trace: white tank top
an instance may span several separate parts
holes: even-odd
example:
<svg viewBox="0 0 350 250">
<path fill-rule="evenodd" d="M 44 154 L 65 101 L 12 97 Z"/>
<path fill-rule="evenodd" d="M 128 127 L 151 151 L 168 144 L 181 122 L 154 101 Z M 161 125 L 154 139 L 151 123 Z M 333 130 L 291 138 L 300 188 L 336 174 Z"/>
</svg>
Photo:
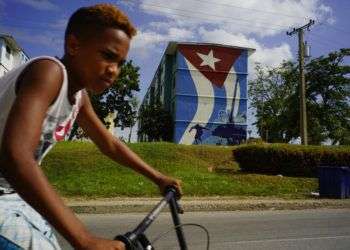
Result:
<svg viewBox="0 0 350 250">
<path fill-rule="evenodd" d="M 75 94 L 75 103 L 72 105 L 69 100 L 68 95 L 68 80 L 66 68 L 58 59 L 51 57 L 37 57 L 9 72 L 0 79 L 0 148 L 3 138 L 7 135 L 3 135 L 3 131 L 6 123 L 9 112 L 16 98 L 16 83 L 18 78 L 26 67 L 33 62 L 42 59 L 46 59 L 54 61 L 62 68 L 63 76 L 63 82 L 59 93 L 54 103 L 49 108 L 43 123 L 42 130 L 39 143 L 35 153 L 35 157 L 39 164 L 56 142 L 61 141 L 68 138 L 77 115 L 81 106 L 82 98 L 82 89 Z M 10 186 L 0 173 L 0 189 L 7 191 L 11 189 Z M 20 138 L 20 133 L 17 137 Z"/>
</svg>

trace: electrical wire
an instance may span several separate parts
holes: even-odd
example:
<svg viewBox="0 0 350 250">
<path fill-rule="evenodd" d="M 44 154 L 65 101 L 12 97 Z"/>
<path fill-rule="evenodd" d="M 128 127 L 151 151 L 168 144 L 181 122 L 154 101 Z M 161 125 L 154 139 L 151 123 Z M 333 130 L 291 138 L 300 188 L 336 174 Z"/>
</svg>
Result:
<svg viewBox="0 0 350 250">
<path fill-rule="evenodd" d="M 2 26 L 2 28 L 6 27 L 21 28 L 28 30 L 39 30 L 43 31 L 44 28 L 43 27 L 33 26 L 27 26 L 19 24 L 8 23 L 6 24 L 0 24 L 0 29 Z M 46 29 L 52 31 L 54 30 L 55 31 L 60 31 L 57 29 Z"/>
<path fill-rule="evenodd" d="M 188 19 L 203 20 L 204 18 L 202 17 L 195 16 L 191 16 L 183 14 L 177 13 L 170 13 L 165 11 L 157 10 L 156 11 L 158 12 L 167 14 L 173 16 L 179 16 L 184 17 Z M 278 29 L 270 27 L 259 26 L 255 25 L 256 26 L 242 24 L 240 23 L 239 25 L 244 27 L 255 28 L 259 28 L 267 30 L 274 30 L 280 32 L 281 30 L 282 29 Z M 225 20 L 226 23 L 236 23 L 239 21 L 231 21 Z M 220 19 L 209 19 L 209 20 L 216 21 L 220 21 Z M 206 17 L 205 20 L 208 21 L 208 17 L 207 19 Z"/>
<path fill-rule="evenodd" d="M 328 24 L 324 22 L 321 22 L 317 20 L 315 21 L 317 22 L 315 26 L 317 26 L 321 28 L 321 29 L 325 27 L 326 26 L 331 29 L 333 29 L 333 31 L 345 33 L 347 32 L 338 31 L 334 28 L 336 27 L 331 26 Z M 334 43 L 340 45 L 338 46 L 348 47 L 350 46 L 343 44 L 341 44 L 337 41 L 332 40 L 327 37 L 328 38 L 323 37 L 323 36 L 312 33 L 310 33 L 314 36 L 317 36 L 323 39 L 324 40 L 328 41 L 332 43 L 334 46 Z M 350 33 L 348 33 L 346 34 L 350 34 Z"/>
<path fill-rule="evenodd" d="M 157 241 L 162 238 L 169 233 L 175 230 L 179 227 L 192 226 L 201 228 L 206 233 L 207 239 L 206 249 L 209 250 L 210 244 L 210 235 L 208 230 L 203 226 L 199 224 L 193 223 L 185 223 L 173 227 L 169 230 L 165 232 L 160 234 L 156 237 L 155 238 L 151 243 L 152 245 Z"/>
<path fill-rule="evenodd" d="M 324 22 L 320 22 L 322 21 L 317 20 L 319 26 L 327 26 L 331 29 L 335 29 L 333 30 L 336 31 L 347 34 L 348 35 L 350 35 L 350 32 L 346 31 L 343 29 L 335 26 L 331 26 L 331 24 Z"/>
<path fill-rule="evenodd" d="M 172 10 L 184 12 L 189 12 L 199 14 L 203 14 L 205 15 L 220 18 L 218 19 L 209 19 L 211 20 L 218 21 L 222 20 L 228 23 L 246 22 L 251 23 L 251 20 L 234 18 L 225 16 L 217 15 L 213 15 L 209 13 L 195 11 L 195 12 L 188 10 L 172 8 L 167 7 L 154 4 L 142 4 L 145 6 L 149 6 L 157 8 L 166 9 L 171 11 Z M 263 22 L 261 22 L 270 25 L 267 27 L 255 25 L 248 25 L 240 24 L 241 26 L 253 28 L 257 28 L 268 29 L 272 30 L 281 31 L 281 28 L 285 29 L 289 29 L 290 27 Z M 191 16 L 183 14 L 184 13 L 171 13 L 166 11 L 162 11 L 158 9 L 148 9 L 155 11 L 163 13 L 174 16 L 180 16 L 189 18 L 194 19 L 199 19 L 203 20 L 204 18 L 205 17 L 195 16 L 191 15 Z M 332 46 L 335 43 L 342 47 L 346 46 L 337 42 L 333 42 Z M 208 3 L 212 3 L 212 2 L 200 0 L 192 0 L 195 1 L 200 1 Z M 323 37 L 319 36 L 323 41 L 328 39 Z M 319 25 L 323 24 L 317 20 Z M 273 28 L 270 26 L 277 27 L 281 27 L 279 28 Z M 233 7 L 234 7 L 234 5 L 226 4 Z M 205 20 L 208 21 L 208 19 L 206 16 Z M 229 21 L 232 20 L 233 19 L 237 21 Z M 317 35 L 312 34 L 316 37 Z M 225 4 L 220 4 L 223 5 L 227 5 Z M 226 20 L 229 18 L 230 20 Z"/>
<path fill-rule="evenodd" d="M 198 17 L 198 18 L 207 20 L 207 16 L 216 17 L 220 19 L 213 19 L 219 21 L 224 21 L 230 23 L 235 23 L 232 21 L 228 21 L 231 20 L 235 20 L 241 22 L 251 23 L 253 21 L 251 20 L 243 19 L 239 18 L 235 18 L 231 16 L 227 16 L 215 15 L 210 13 L 204 12 L 195 11 L 182 9 L 172 8 L 165 6 L 153 4 L 143 4 L 143 6 L 155 7 L 157 8 L 166 9 L 171 11 L 172 10 L 190 13 L 193 14 L 193 13 L 206 15 L 206 17 Z M 291 26 L 286 26 L 274 24 L 266 22 L 260 22 L 267 25 L 276 27 L 280 27 L 280 29 L 275 29 L 277 30 L 281 30 L 281 28 L 285 29 L 289 29 L 290 27 Z M 171 13 L 153 9 L 153 11 L 156 11 L 173 15 L 179 15 L 179 13 Z M 263 26 L 252 26 L 258 28 L 260 27 L 266 29 L 273 29 L 271 28 L 267 28 Z M 133 0 L 129 0 L 130 2 L 135 1 Z M 123 0 L 121 1 L 125 1 L 127 0 Z M 191 17 L 193 16 L 188 16 Z"/>
<path fill-rule="evenodd" d="M 307 20 L 309 19 L 308 17 L 298 16 L 294 16 L 271 11 L 261 10 L 244 7 L 239 6 L 231 4 L 225 3 L 219 3 L 202 0 L 192 0 L 195 1 L 202 2 L 215 5 L 219 5 L 231 7 L 248 10 L 251 11 L 260 12 L 270 14 L 283 16 L 292 18 L 297 19 L 298 19 L 302 18 Z"/>
<path fill-rule="evenodd" d="M 331 45 L 337 45 L 344 48 L 347 47 L 349 47 L 349 45 L 347 45 L 337 42 L 333 40 L 331 40 L 327 38 L 327 39 L 324 37 L 318 34 L 312 33 L 308 34 L 311 36 L 317 37 L 322 39 L 322 41 L 324 41 L 330 44 Z"/>
</svg>

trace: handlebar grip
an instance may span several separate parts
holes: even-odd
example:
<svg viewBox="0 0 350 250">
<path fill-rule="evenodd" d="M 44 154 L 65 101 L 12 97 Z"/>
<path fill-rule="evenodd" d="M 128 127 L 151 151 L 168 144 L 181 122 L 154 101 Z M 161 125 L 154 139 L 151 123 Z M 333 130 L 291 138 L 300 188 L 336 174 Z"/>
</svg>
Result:
<svg viewBox="0 0 350 250">
<path fill-rule="evenodd" d="M 132 233 L 129 232 L 124 235 L 119 235 L 114 238 L 116 240 L 123 242 L 125 245 L 125 249 L 128 250 L 150 250 L 154 250 L 154 249 L 150 242 L 144 234 L 140 234 L 137 238 L 134 238 L 134 240 L 131 240 L 132 236 Z"/>
<path fill-rule="evenodd" d="M 165 195 L 170 192 L 173 192 L 174 194 L 174 198 L 179 199 L 181 196 L 179 192 L 177 190 L 175 186 L 167 186 L 165 189 Z"/>
<path fill-rule="evenodd" d="M 166 194 L 170 192 L 173 192 L 174 194 L 175 208 L 176 206 L 177 213 L 182 214 L 184 213 L 184 210 L 183 209 L 177 201 L 178 198 L 180 198 L 180 194 L 178 193 L 176 188 L 173 186 L 168 186 L 167 188 L 166 186 L 165 192 Z"/>
<path fill-rule="evenodd" d="M 128 233 L 124 234 L 126 235 L 119 235 L 114 238 L 114 240 L 117 240 L 123 242 L 125 245 L 125 249 L 128 250 L 133 250 L 133 246 L 131 241 L 128 236 L 130 234 Z"/>
</svg>

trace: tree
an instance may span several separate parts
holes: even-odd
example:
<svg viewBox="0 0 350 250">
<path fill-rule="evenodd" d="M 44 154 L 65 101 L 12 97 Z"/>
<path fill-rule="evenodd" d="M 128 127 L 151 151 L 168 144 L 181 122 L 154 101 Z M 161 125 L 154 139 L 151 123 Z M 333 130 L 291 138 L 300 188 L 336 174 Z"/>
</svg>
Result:
<svg viewBox="0 0 350 250">
<path fill-rule="evenodd" d="M 144 135 L 148 136 L 148 141 L 161 141 L 159 140 L 168 141 L 172 141 L 173 131 L 172 116 L 168 111 L 164 109 L 159 101 L 158 101 L 153 104 L 140 108 L 139 119 L 140 126 L 138 131 L 139 135 Z"/>
<path fill-rule="evenodd" d="M 350 56 L 350 49 L 341 49 L 340 51 L 331 53 L 327 56 L 323 56 L 313 59 L 305 66 L 306 74 L 306 89 L 308 129 L 308 139 L 310 144 L 319 144 L 329 138 L 335 144 L 349 144 L 350 140 L 350 108 L 349 104 L 350 88 L 350 78 L 349 80 L 350 68 L 348 65 L 343 65 L 344 56 Z M 257 126 L 259 134 L 270 142 L 286 142 L 299 137 L 299 99 L 298 76 L 299 72 L 296 64 L 292 62 L 284 62 L 278 67 L 273 69 L 260 67 L 262 65 L 256 65 L 257 75 L 256 80 L 250 81 L 249 92 L 252 107 L 256 109 Z"/>
<path fill-rule="evenodd" d="M 308 104 L 312 117 L 316 119 L 316 123 L 325 137 L 331 139 L 333 144 L 349 144 L 350 118 L 350 66 L 343 64 L 345 56 L 350 56 L 350 48 L 333 52 L 326 56 L 322 56 L 313 60 L 305 67 L 307 72 L 306 77 L 308 88 L 307 87 Z"/>
<path fill-rule="evenodd" d="M 139 67 L 133 65 L 131 60 L 122 66 L 120 74 L 118 80 L 108 89 L 101 94 L 95 95 L 94 94 L 90 95 L 91 100 L 95 111 L 101 120 L 108 128 L 111 125 L 106 123 L 104 119 L 108 116 L 108 114 L 116 112 L 116 117 L 114 120 L 114 126 L 123 128 L 133 126 L 135 123 L 137 112 L 133 107 L 130 102 L 135 96 L 135 92 L 139 91 Z"/>
<path fill-rule="evenodd" d="M 262 138 L 270 142 L 286 142 L 293 138 L 294 134 L 288 128 L 288 119 L 286 103 L 290 102 L 290 99 L 295 91 L 295 86 L 298 76 L 294 77 L 294 64 L 290 62 L 284 62 L 280 67 L 274 68 L 264 68 L 259 64 L 256 65 L 257 76 L 255 80 L 249 82 L 249 93 L 251 104 L 251 108 L 255 108 L 257 121 L 254 125 L 257 125 L 258 131 Z"/>
<path fill-rule="evenodd" d="M 120 74 L 118 78 L 112 86 L 101 94 L 95 94 L 89 93 L 91 102 L 96 113 L 105 126 L 109 128 L 111 124 L 104 119 L 111 113 L 116 113 L 116 117 L 113 121 L 115 127 L 120 127 L 123 129 L 126 127 L 131 127 L 135 125 L 137 114 L 137 110 L 134 104 L 137 100 L 135 93 L 140 90 L 139 87 L 139 67 L 135 66 L 131 60 L 122 65 Z M 75 122 L 69 140 L 71 140 L 78 135 L 78 126 Z"/>
</svg>

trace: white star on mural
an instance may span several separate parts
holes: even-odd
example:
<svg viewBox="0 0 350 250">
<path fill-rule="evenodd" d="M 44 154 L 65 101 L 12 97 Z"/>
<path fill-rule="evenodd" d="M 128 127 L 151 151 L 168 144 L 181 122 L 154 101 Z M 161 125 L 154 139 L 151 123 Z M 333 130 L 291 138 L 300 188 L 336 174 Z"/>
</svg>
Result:
<svg viewBox="0 0 350 250">
<path fill-rule="evenodd" d="M 199 53 L 196 54 L 203 60 L 200 66 L 204 66 L 208 65 L 210 67 L 214 70 L 215 70 L 215 63 L 221 61 L 221 59 L 215 58 L 213 55 L 213 50 L 210 50 L 209 54 L 207 55 Z"/>
</svg>

